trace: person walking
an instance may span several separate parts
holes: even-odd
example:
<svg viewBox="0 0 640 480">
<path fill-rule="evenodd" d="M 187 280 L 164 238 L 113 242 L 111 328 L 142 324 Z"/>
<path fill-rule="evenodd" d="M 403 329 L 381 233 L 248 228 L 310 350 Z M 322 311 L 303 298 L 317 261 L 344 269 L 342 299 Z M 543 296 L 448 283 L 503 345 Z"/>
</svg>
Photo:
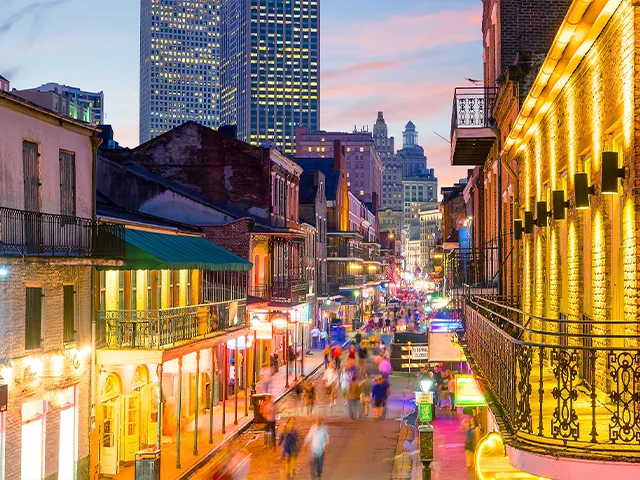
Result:
<svg viewBox="0 0 640 480">
<path fill-rule="evenodd" d="M 322 330 L 320 333 L 320 337 L 321 347 L 323 348 L 327 346 L 328 344 L 328 334 L 326 330 Z"/>
<path fill-rule="evenodd" d="M 480 428 L 479 424 L 473 415 L 468 421 L 467 428 L 465 446 L 466 468 L 470 469 L 474 467 L 474 459 L 476 447 L 478 442 L 480 438 Z"/>
<path fill-rule="evenodd" d="M 352 380 L 349 386 L 347 399 L 348 401 L 348 407 L 349 415 L 352 420 L 356 420 L 358 416 L 359 411 L 360 395 L 361 392 L 359 383 L 353 380 Z"/>
<path fill-rule="evenodd" d="M 328 367 L 330 362 L 331 350 L 329 346 L 327 344 L 324 348 L 323 353 L 324 357 L 324 361 L 325 371 Z"/>
<path fill-rule="evenodd" d="M 320 479 L 322 475 L 325 451 L 329 441 L 329 436 L 327 428 L 321 421 L 320 417 L 316 417 L 316 423 L 311 426 L 304 443 L 305 446 L 308 445 L 311 453 L 311 477 L 313 480 Z"/>
<path fill-rule="evenodd" d="M 372 392 L 372 397 L 374 404 L 374 419 L 381 420 L 385 416 L 386 403 L 390 388 L 388 383 L 385 378 L 381 376 L 373 383 Z"/>
<path fill-rule="evenodd" d="M 335 345 L 332 351 L 332 358 L 334 362 L 336 370 L 340 370 L 341 358 L 343 353 L 342 349 L 339 345 Z"/>
<path fill-rule="evenodd" d="M 315 404 L 316 398 L 316 392 L 313 384 L 310 380 L 306 382 L 304 390 L 304 401 L 306 406 L 307 412 L 307 417 L 310 419 L 312 415 Z"/>
<path fill-rule="evenodd" d="M 367 373 L 364 373 L 363 378 L 360 384 L 360 397 L 362 412 L 362 416 L 366 418 L 368 416 L 370 408 L 372 395 L 372 390 L 373 384 L 371 379 Z"/>
<path fill-rule="evenodd" d="M 276 404 L 272 401 L 271 396 L 268 396 L 261 407 L 261 413 L 264 418 L 266 423 L 265 428 L 265 446 L 269 448 L 275 449 L 276 445 Z"/>
<path fill-rule="evenodd" d="M 295 425 L 295 417 L 291 417 L 279 440 L 279 445 L 282 446 L 282 455 L 283 465 L 281 478 L 284 480 L 288 480 L 294 478 L 296 465 L 296 461 L 299 449 L 299 437 L 297 429 Z"/>
<path fill-rule="evenodd" d="M 366 373 L 366 364 L 368 353 L 367 348 L 361 342 L 358 352 L 359 371 L 362 376 Z"/>
<path fill-rule="evenodd" d="M 454 374 L 447 369 L 447 373 L 449 377 L 448 387 L 449 395 L 449 401 L 450 405 L 451 413 L 457 413 L 457 408 L 455 402 L 456 386 L 456 382 Z"/>
<path fill-rule="evenodd" d="M 312 346 L 313 349 L 318 348 L 319 344 L 320 335 L 320 331 L 317 326 L 315 326 L 311 329 L 310 333 Z"/>
<path fill-rule="evenodd" d="M 340 375 L 340 385 L 344 403 L 346 405 L 347 403 L 349 388 L 352 382 L 353 377 L 352 374 L 346 366 L 342 371 Z"/>
<path fill-rule="evenodd" d="M 439 390 L 440 408 L 445 409 L 450 407 L 449 392 L 448 386 L 449 384 L 449 376 L 446 371 L 442 376 L 441 382 L 439 386 Z"/>
<path fill-rule="evenodd" d="M 330 364 L 323 374 L 323 379 L 329 400 L 329 406 L 331 407 L 335 405 L 337 390 L 338 374 L 333 365 L 334 364 Z"/>
</svg>

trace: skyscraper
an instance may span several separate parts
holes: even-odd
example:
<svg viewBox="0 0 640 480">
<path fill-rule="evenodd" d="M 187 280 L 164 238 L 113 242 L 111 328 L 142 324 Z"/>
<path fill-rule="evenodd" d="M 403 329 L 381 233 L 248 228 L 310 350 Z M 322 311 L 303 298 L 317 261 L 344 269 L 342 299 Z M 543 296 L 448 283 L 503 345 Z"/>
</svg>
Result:
<svg viewBox="0 0 640 480">
<path fill-rule="evenodd" d="M 189 120 L 211 127 L 219 126 L 219 101 L 220 93 L 219 70 L 220 48 L 220 0 L 141 0 L 140 45 L 140 143 L 145 142 Z"/>
<path fill-rule="evenodd" d="M 320 21 L 319 0 L 222 0 L 221 65 L 221 123 L 237 125 L 238 138 L 249 143 L 259 145 L 272 142 L 287 155 L 295 153 L 295 128 L 303 125 L 315 132 L 319 126 L 319 35 Z"/>
</svg>

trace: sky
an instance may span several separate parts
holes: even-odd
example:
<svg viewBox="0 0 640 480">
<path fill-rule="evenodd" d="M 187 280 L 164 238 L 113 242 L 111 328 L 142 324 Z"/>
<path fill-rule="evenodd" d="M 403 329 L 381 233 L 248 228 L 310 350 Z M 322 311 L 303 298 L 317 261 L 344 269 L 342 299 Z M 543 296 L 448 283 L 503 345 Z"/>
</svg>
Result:
<svg viewBox="0 0 640 480">
<path fill-rule="evenodd" d="M 435 167 L 440 186 L 447 186 L 466 176 L 466 168 L 449 166 L 449 144 L 433 132 L 449 138 L 453 87 L 469 85 L 467 78 L 482 78 L 481 0 L 321 0 L 321 128 L 325 130 L 352 131 L 354 126 L 372 129 L 379 111 L 383 111 L 390 135 L 395 136 L 397 149 L 401 147 L 403 126 L 411 119 L 416 126 L 431 169 Z M 113 125 L 117 141 L 132 148 L 138 144 L 139 69 L 139 0 L 0 0 L 0 74 L 9 79 L 13 88 L 31 88 L 49 82 L 58 82 L 91 91 L 104 91 L 106 122 Z"/>
</svg>

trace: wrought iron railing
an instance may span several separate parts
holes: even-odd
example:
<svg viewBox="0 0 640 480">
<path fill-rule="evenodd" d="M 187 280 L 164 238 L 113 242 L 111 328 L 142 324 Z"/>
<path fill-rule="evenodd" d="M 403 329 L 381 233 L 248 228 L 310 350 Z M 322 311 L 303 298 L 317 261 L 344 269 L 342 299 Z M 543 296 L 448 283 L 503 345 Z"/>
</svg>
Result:
<svg viewBox="0 0 640 480">
<path fill-rule="evenodd" d="M 123 225 L 98 221 L 77 217 L 19 210 L 0 206 L 0 255 L 78 257 L 123 258 L 125 251 L 125 229 Z"/>
<path fill-rule="evenodd" d="M 331 275 L 327 277 L 329 283 L 338 285 L 342 287 L 348 286 L 359 285 L 363 284 L 365 281 L 365 275 Z"/>
<path fill-rule="evenodd" d="M 351 246 L 327 246 L 327 258 L 354 258 L 363 259 L 363 252 L 362 248 Z"/>
<path fill-rule="evenodd" d="M 640 347 L 637 341 L 640 330 L 640 322 L 596 321 L 585 316 L 577 320 L 557 320 L 530 315 L 507 304 L 484 298 L 469 297 L 465 310 L 465 349 L 477 375 L 484 380 L 506 425 L 514 443 L 523 448 L 530 447 L 540 452 L 540 448 L 551 449 L 555 454 L 591 458 L 595 455 L 612 456 L 619 460 L 639 459 L 640 453 Z"/>
<path fill-rule="evenodd" d="M 497 91 L 497 87 L 457 87 L 454 92 L 451 127 L 451 136 L 457 128 L 486 128 L 491 126 L 489 120 L 491 117 L 493 105 L 496 97 Z"/>
<path fill-rule="evenodd" d="M 308 284 L 306 280 L 302 279 L 290 279 L 282 281 L 274 281 L 270 284 L 261 284 L 253 285 L 250 290 L 250 295 L 274 302 L 281 302 L 285 303 L 305 301 L 308 290 Z"/>
<path fill-rule="evenodd" d="M 446 283 L 446 288 L 453 289 L 457 289 L 466 286 L 473 288 L 493 288 L 497 287 L 500 265 L 497 247 L 490 247 L 486 248 L 460 248 L 451 250 L 446 254 L 444 264 L 444 272 Z"/>
<path fill-rule="evenodd" d="M 211 303 L 154 310 L 104 310 L 96 312 L 97 336 L 97 347 L 112 349 L 163 349 L 184 342 L 206 337 L 246 323 L 246 300 L 236 302 Z M 232 304 L 236 305 L 235 313 Z"/>
</svg>

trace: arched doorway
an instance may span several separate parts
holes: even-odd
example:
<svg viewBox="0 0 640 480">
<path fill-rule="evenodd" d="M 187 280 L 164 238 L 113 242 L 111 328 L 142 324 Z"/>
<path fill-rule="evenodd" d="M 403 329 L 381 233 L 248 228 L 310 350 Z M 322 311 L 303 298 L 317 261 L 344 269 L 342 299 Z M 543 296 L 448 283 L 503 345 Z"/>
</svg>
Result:
<svg viewBox="0 0 640 480">
<path fill-rule="evenodd" d="M 120 455 L 119 457 L 120 434 L 120 407 L 121 385 L 120 377 L 113 373 L 107 376 L 103 384 L 100 394 L 100 407 L 101 425 L 99 433 L 100 449 L 100 472 L 103 474 L 118 474 Z"/>
<path fill-rule="evenodd" d="M 137 397 L 139 416 L 139 440 L 138 447 L 155 444 L 157 440 L 157 433 L 158 411 L 157 390 L 158 384 L 151 384 L 149 378 L 149 372 L 146 365 L 138 365 L 135 370 L 132 378 L 131 393 Z M 135 407 L 134 402 L 130 403 Z"/>
</svg>

